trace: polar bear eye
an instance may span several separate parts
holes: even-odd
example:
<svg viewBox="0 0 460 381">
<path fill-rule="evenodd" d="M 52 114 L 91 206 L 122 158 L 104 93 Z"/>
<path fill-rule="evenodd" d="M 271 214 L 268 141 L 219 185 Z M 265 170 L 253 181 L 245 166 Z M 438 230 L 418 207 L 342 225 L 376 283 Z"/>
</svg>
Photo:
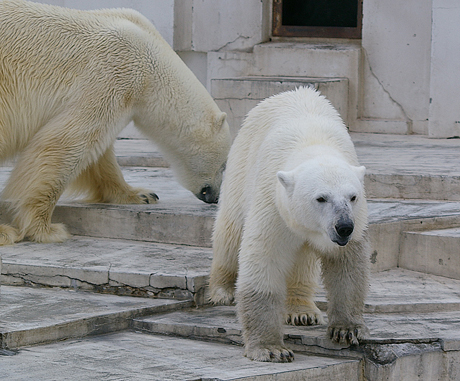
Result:
<svg viewBox="0 0 460 381">
<path fill-rule="evenodd" d="M 315 200 L 320 203 L 324 203 L 328 201 L 327 200 L 325 197 L 319 197 Z"/>
<path fill-rule="evenodd" d="M 350 199 L 351 202 L 355 202 L 357 198 L 357 196 L 353 195 Z"/>
</svg>

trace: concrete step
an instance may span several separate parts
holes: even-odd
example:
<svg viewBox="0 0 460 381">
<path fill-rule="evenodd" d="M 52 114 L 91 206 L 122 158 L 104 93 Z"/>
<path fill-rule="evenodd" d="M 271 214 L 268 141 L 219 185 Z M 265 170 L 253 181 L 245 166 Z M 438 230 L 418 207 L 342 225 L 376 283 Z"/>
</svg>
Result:
<svg viewBox="0 0 460 381">
<path fill-rule="evenodd" d="M 115 152 L 117 156 L 117 161 L 120 166 L 133 167 L 169 167 L 169 164 L 164 159 L 157 147 L 152 141 L 144 139 L 132 139 L 118 138 L 115 143 Z"/>
<path fill-rule="evenodd" d="M 204 304 L 204 295 L 212 258 L 212 251 L 208 248 L 176 245 L 157 244 L 146 242 L 74 236 L 63 244 L 40 244 L 29 242 L 22 242 L 12 246 L 6 246 L 1 249 L 2 263 L 2 284 L 18 286 L 51 287 L 58 287 L 121 295 L 139 296 L 153 298 L 172 298 L 178 300 L 193 300 L 198 304 Z"/>
<path fill-rule="evenodd" d="M 435 201 L 425 200 L 411 200 L 379 199 L 379 200 L 368 200 L 369 218 L 369 234 L 372 248 L 371 263 L 371 269 L 374 271 L 379 271 L 391 269 L 399 266 L 399 258 L 404 239 L 403 232 L 408 231 L 419 231 L 448 228 L 460 225 L 460 203 L 456 202 Z M 413 246 L 412 250 L 416 252 L 418 248 Z"/>
<path fill-rule="evenodd" d="M 138 298 L 96 294 L 87 292 L 77 292 L 69 290 L 22 287 L 14 287 L 2 285 L 0 303 L 0 349 L 11 351 L 24 346 L 47 343 L 73 338 L 96 335 L 128 329 L 133 318 L 190 306 L 193 302 L 161 299 Z M 3 359 L 0 355 L 0 360 L 3 379 Z"/>
<path fill-rule="evenodd" d="M 343 359 L 297 354 L 294 362 L 285 364 L 252 362 L 241 355 L 241 347 L 172 337 L 156 336 L 134 332 L 122 332 L 113 334 L 75 340 L 36 347 L 24 348 L 15 355 L 2 358 L 2 376 L 9 380 L 27 380 L 32 374 L 34 380 L 100 380 L 104 379 L 115 380 L 217 380 L 277 381 L 302 380 L 326 381 L 340 379 L 355 381 L 360 380 L 360 360 Z"/>
<path fill-rule="evenodd" d="M 399 262 L 401 267 L 426 273 L 434 274 L 450 278 L 460 279 L 460 258 L 459 254 L 460 240 L 460 226 L 455 228 L 435 230 L 419 231 L 414 232 L 410 231 L 404 232 L 402 238 L 402 245 Z"/>
<path fill-rule="evenodd" d="M 69 229 L 70 233 L 76 235 L 87 235 L 95 237 L 150 241 L 201 246 L 210 246 L 210 240 L 214 216 L 217 206 L 203 203 L 182 187 L 174 180 L 170 169 L 145 167 L 125 167 L 123 171 L 126 180 L 132 185 L 146 188 L 156 193 L 161 200 L 155 205 L 131 205 L 91 204 L 70 200 L 63 197 L 59 202 L 53 215 L 53 221 L 65 223 Z M 8 222 L 12 219 L 7 212 L 7 204 L 0 202 L 0 223 Z M 0 189 L 5 182 L 12 167 L 0 167 Z"/>
<path fill-rule="evenodd" d="M 458 281 L 446 281 L 438 277 L 401 270 L 393 270 L 384 274 L 373 275 L 371 283 L 371 291 L 367 305 L 368 310 L 371 303 L 386 305 L 383 299 L 387 299 L 388 305 L 393 304 L 392 308 L 383 312 L 365 313 L 365 320 L 370 329 L 371 336 L 358 347 L 345 347 L 333 344 L 325 337 L 326 331 L 325 326 L 309 327 L 284 326 L 285 342 L 297 353 L 307 353 L 311 356 L 325 356 L 361 359 L 363 379 L 368 380 L 457 380 L 460 373 L 460 330 Z M 198 309 L 187 309 L 153 316 L 134 319 L 133 327 L 144 332 L 218 342 L 241 345 L 241 328 L 236 318 L 235 307 L 225 307 L 221 306 Z M 444 310 L 437 298 L 447 292 L 450 296 L 446 296 L 444 307 L 451 303 L 452 311 Z M 399 307 L 405 304 L 414 306 L 413 310 L 404 308 L 398 311 Z M 335 379 L 347 379 L 342 374 Z M 429 304 L 431 312 L 425 311 Z M 414 301 L 414 295 L 419 296 Z"/>
<path fill-rule="evenodd" d="M 360 162 L 367 168 L 365 182 L 366 192 L 370 198 L 395 198 L 441 200 L 460 201 L 460 172 L 459 159 L 460 139 L 431 139 L 425 136 L 409 135 L 398 135 L 351 133 Z"/>
<path fill-rule="evenodd" d="M 235 315 L 234 307 L 216 307 L 182 310 L 189 302 L 113 296 L 61 290 L 3 286 L 0 310 L 2 349 L 0 355 L 2 374 L 6 379 L 21 380 L 33 374 L 35 379 L 65 379 L 80 380 L 105 378 L 112 379 L 152 379 L 281 380 L 309 379 L 318 380 L 344 379 L 349 380 L 362 380 L 363 375 L 371 380 L 427 379 L 454 380 L 460 369 L 460 319 L 458 315 L 458 289 L 460 282 L 408 271 L 393 270 L 372 277 L 371 290 L 368 307 L 373 304 L 433 304 L 435 312 L 426 312 L 426 308 L 385 310 L 392 313 L 366 313 L 365 319 L 371 331 L 371 338 L 358 347 L 348 348 L 332 345 L 325 336 L 325 326 L 313 327 L 299 327 L 285 326 L 286 340 L 296 353 L 296 360 L 291 364 L 264 364 L 249 361 L 242 356 L 242 347 L 227 344 L 241 344 L 241 330 Z M 76 338 L 80 339 L 32 347 L 26 345 Z M 426 299 L 417 301 L 412 298 L 417 293 Z M 444 310 L 442 305 L 451 304 L 452 312 Z M 107 334 L 124 329 L 121 333 Z M 129 326 L 138 332 L 129 331 Z"/>
<path fill-rule="evenodd" d="M 8 276 L 9 284 L 46 284 L 68 287 L 72 284 L 88 289 L 127 294 L 136 294 L 150 296 L 173 295 L 180 298 L 189 297 L 201 300 L 203 279 L 208 273 L 212 255 L 210 246 L 215 207 L 201 203 L 192 207 L 183 203 L 180 211 L 177 204 L 165 202 L 165 204 L 136 206 L 122 205 L 111 205 L 61 204 L 56 210 L 55 220 L 66 223 L 74 237 L 70 240 L 61 244 L 41 244 L 22 242 L 12 246 L 2 247 L 1 251 L 4 263 L 3 274 Z M 400 263 L 400 253 L 405 241 L 403 232 L 430 230 L 460 225 L 460 202 L 410 200 L 369 200 L 369 229 L 372 248 L 371 267 L 374 272 L 396 268 Z M 412 252 L 417 252 L 417 247 L 411 247 Z"/>
<path fill-rule="evenodd" d="M 254 63 L 251 71 L 251 75 L 269 76 L 281 74 L 285 76 L 331 78 L 348 78 L 348 92 L 347 97 L 348 107 L 341 110 L 342 116 L 348 125 L 354 128 L 357 117 L 357 108 L 359 93 L 360 70 L 362 57 L 362 46 L 357 43 L 312 42 L 312 43 L 299 41 L 291 42 L 280 42 L 274 41 L 253 46 Z"/>
<path fill-rule="evenodd" d="M 247 113 L 261 101 L 268 97 L 281 92 L 292 90 L 301 86 L 307 86 L 312 87 L 318 90 L 330 100 L 345 120 L 347 120 L 348 94 L 348 82 L 347 78 L 323 78 L 301 77 L 281 77 L 259 76 L 249 76 L 245 77 L 221 78 L 211 80 L 211 94 L 222 111 L 226 112 L 233 137 L 235 137 L 244 120 Z"/>
<path fill-rule="evenodd" d="M 460 288 L 460 281 L 401 269 L 387 271 L 373 274 L 370 284 L 370 290 L 365 307 L 365 319 L 370 329 L 371 335 L 365 343 L 428 342 L 443 340 L 451 348 L 460 349 L 460 296 L 458 292 Z M 133 328 L 157 334 L 174 335 L 237 344 L 242 344 L 241 328 L 237 320 L 234 306 L 212 306 L 198 309 L 194 308 L 134 319 Z M 286 340 L 299 350 L 319 354 L 333 354 L 343 356 L 358 356 L 350 352 L 356 349 L 332 344 L 326 337 L 326 326 L 312 326 L 304 327 L 284 326 Z M 321 289 L 316 298 L 317 305 L 324 311 L 326 307 L 325 291 Z"/>
<path fill-rule="evenodd" d="M 163 168 L 139 167 L 134 168 L 124 167 L 123 172 L 128 182 L 135 186 L 143 186 L 156 192 L 160 198 L 159 203 L 154 205 L 132 205 L 88 204 L 76 201 L 63 200 L 59 202 L 52 220 L 66 224 L 73 235 L 115 239 L 210 247 L 213 224 L 217 206 L 205 204 L 197 199 L 189 192 L 181 187 L 173 178 L 170 170 Z M 456 201 L 379 199 L 369 199 L 369 230 L 373 249 L 372 266 L 375 272 L 397 267 L 402 243 L 402 232 L 440 229 L 460 226 L 460 202 Z M 6 204 L 0 202 L 0 222 L 7 222 L 11 219 L 6 212 Z M 10 168 L 3 166 L 0 170 L 0 182 L 5 181 Z"/>
<path fill-rule="evenodd" d="M 445 279 L 404 270 L 393 270 L 385 273 L 372 275 L 371 292 L 368 299 L 366 309 L 374 311 L 365 314 L 365 320 L 370 329 L 371 336 L 358 347 L 346 347 L 332 344 L 326 337 L 326 326 L 306 327 L 284 326 L 285 342 L 297 353 L 307 353 L 311 356 L 325 356 L 362 359 L 364 380 L 457 380 L 460 370 L 460 354 L 459 281 Z M 143 332 L 238 345 L 242 345 L 241 328 L 236 317 L 235 307 L 218 306 L 198 309 L 188 309 L 134 319 L 132 327 Z M 373 305 L 386 306 L 381 311 L 369 307 Z M 348 379 L 340 375 L 337 379 Z"/>
</svg>

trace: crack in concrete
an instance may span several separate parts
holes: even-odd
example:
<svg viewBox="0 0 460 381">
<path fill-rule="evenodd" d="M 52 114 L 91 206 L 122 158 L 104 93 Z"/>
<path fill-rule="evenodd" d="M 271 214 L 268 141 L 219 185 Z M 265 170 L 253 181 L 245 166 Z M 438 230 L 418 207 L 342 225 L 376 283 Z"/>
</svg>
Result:
<svg viewBox="0 0 460 381">
<path fill-rule="evenodd" d="M 367 52 L 365 48 L 363 48 L 364 53 L 368 64 L 369 70 L 371 74 L 376 80 L 380 86 L 383 91 L 387 94 L 391 101 L 396 105 L 397 105 L 403 114 L 404 117 L 407 124 L 407 134 L 412 134 L 413 130 L 412 125 L 413 125 L 413 121 L 408 116 L 401 103 L 394 99 L 390 92 L 385 87 L 374 71 L 370 62 Z"/>
<path fill-rule="evenodd" d="M 215 51 L 219 52 L 223 51 L 226 48 L 237 41 L 243 39 L 243 40 L 247 40 L 251 38 L 252 37 L 248 36 L 239 35 L 233 40 L 228 42 L 224 45 L 222 46 L 218 49 Z M 238 51 L 250 51 L 250 48 L 246 49 L 241 49 Z"/>
<path fill-rule="evenodd" d="M 154 287 L 150 285 L 139 287 L 132 286 L 109 278 L 107 283 L 92 283 L 81 279 L 60 274 L 56 275 L 41 275 L 39 276 L 27 273 L 7 273 L 2 274 L 16 279 L 20 279 L 24 284 L 39 288 L 53 288 L 72 289 L 77 290 L 82 288 L 77 282 L 88 286 L 94 290 L 99 292 L 117 295 L 145 295 L 156 298 L 172 298 L 180 300 L 186 300 L 193 299 L 195 293 L 187 288 L 186 289 L 170 287 Z M 37 280 L 33 280 L 34 277 L 40 278 L 64 278 L 70 280 L 70 285 L 60 284 L 62 285 L 53 285 L 44 283 Z M 117 284 L 110 284 L 110 282 L 115 283 Z"/>
</svg>

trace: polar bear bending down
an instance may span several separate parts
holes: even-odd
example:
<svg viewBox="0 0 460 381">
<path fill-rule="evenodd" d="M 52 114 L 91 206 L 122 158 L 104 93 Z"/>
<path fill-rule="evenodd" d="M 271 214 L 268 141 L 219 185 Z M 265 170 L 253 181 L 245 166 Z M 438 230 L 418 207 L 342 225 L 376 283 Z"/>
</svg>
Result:
<svg viewBox="0 0 460 381">
<path fill-rule="evenodd" d="M 171 166 L 181 184 L 205 202 L 216 202 L 231 140 L 225 117 L 206 90 L 146 18 L 134 11 L 126 9 L 91 11 L 80 11 L 16 0 L 0 2 L 0 162 L 19 154 L 17 163 L 3 192 L 2 197 L 10 201 L 14 214 L 13 226 L 0 225 L 0 245 L 16 242 L 26 237 L 38 242 L 60 242 L 69 237 L 64 225 L 50 223 L 55 204 L 66 188 L 86 193 L 93 202 L 124 203 L 155 203 L 158 197 L 150 191 L 131 187 L 124 180 L 113 151 L 113 144 L 120 131 L 132 120 L 142 132 L 156 142 Z"/>
<path fill-rule="evenodd" d="M 313 300 L 320 259 L 324 284 L 328 295 L 328 333 L 334 342 L 356 344 L 367 332 L 362 316 L 365 296 L 368 288 L 369 250 L 366 236 L 367 224 L 367 206 L 363 187 L 364 167 L 359 167 L 353 144 L 339 115 L 327 100 L 312 88 L 302 88 L 268 98 L 250 111 L 230 151 L 219 203 L 213 238 L 214 255 L 210 278 L 210 300 L 217 304 L 230 304 L 234 298 L 235 281 L 238 318 L 242 325 L 246 356 L 257 361 L 292 361 L 294 354 L 283 344 L 282 321 L 296 325 L 323 324 L 323 319 Z"/>
</svg>

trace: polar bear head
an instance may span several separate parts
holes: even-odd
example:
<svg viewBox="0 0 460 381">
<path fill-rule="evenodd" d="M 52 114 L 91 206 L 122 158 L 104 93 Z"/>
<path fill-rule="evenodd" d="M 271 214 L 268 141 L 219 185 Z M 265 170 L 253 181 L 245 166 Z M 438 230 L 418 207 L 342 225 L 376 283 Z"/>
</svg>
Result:
<svg viewBox="0 0 460 381">
<path fill-rule="evenodd" d="M 219 112 L 215 118 L 209 122 L 210 128 L 206 131 L 201 131 L 195 134 L 190 134 L 187 139 L 187 146 L 176 147 L 175 157 L 167 156 L 170 160 L 171 168 L 174 172 L 179 183 L 194 194 L 197 198 L 207 203 L 217 203 L 231 141 L 228 124 L 226 120 L 226 114 Z"/>
<path fill-rule="evenodd" d="M 277 192 L 278 207 L 281 215 L 290 229 L 295 233 L 305 238 L 311 244 L 322 252 L 329 252 L 347 244 L 351 239 L 360 240 L 367 225 L 367 205 L 363 185 L 365 168 L 349 165 L 346 161 L 333 157 L 331 158 L 316 158 L 305 161 L 291 171 L 279 171 L 277 175 L 280 185 Z"/>
</svg>

